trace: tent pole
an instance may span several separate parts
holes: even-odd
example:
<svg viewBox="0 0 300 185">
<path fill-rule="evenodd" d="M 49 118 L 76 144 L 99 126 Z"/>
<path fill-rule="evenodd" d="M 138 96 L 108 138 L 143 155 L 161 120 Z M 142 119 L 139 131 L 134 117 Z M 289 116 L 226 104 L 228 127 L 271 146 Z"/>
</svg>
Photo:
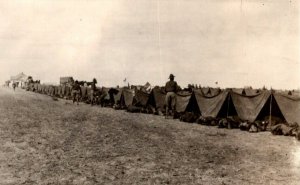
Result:
<svg viewBox="0 0 300 185">
<path fill-rule="evenodd" d="M 229 102 L 230 98 L 230 94 L 227 99 L 227 119 L 229 115 L 229 109 L 230 103 L 229 105 L 230 101 Z"/>
<path fill-rule="evenodd" d="M 269 123 L 271 127 L 272 124 L 272 99 L 273 95 L 271 92 L 270 103 L 270 110 Z"/>
</svg>

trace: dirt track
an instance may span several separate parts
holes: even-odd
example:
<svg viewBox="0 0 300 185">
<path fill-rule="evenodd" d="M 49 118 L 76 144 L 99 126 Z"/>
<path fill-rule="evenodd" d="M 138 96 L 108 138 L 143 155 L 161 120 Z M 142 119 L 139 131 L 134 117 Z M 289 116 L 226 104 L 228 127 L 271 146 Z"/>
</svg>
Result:
<svg viewBox="0 0 300 185">
<path fill-rule="evenodd" d="M 292 137 L 274 136 L 268 132 L 253 134 L 236 130 L 219 129 L 214 127 L 183 123 L 176 120 L 166 120 L 159 116 L 140 114 L 132 114 L 107 108 L 92 107 L 88 105 L 82 104 L 75 106 L 69 101 L 61 100 L 55 101 L 50 97 L 18 89 L 14 92 L 7 88 L 0 88 L 0 184 L 87 184 L 222 184 L 300 184 L 300 143 Z"/>
</svg>

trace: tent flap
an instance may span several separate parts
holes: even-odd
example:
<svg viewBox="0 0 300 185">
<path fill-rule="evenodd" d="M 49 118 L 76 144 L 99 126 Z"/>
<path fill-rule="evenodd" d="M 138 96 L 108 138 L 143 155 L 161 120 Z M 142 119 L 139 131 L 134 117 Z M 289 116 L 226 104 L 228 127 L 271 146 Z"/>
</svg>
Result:
<svg viewBox="0 0 300 185">
<path fill-rule="evenodd" d="M 222 106 L 228 95 L 228 92 L 226 91 L 219 92 L 218 94 L 214 94 L 210 96 L 204 94 L 203 91 L 199 90 L 194 90 L 194 95 L 196 100 L 202 116 L 209 117 L 217 117 L 219 112 L 220 111 Z"/>
<path fill-rule="evenodd" d="M 255 95 L 249 96 L 240 94 L 233 92 L 230 93 L 234 105 L 238 115 L 242 120 L 247 120 L 251 122 L 255 121 L 258 115 L 266 103 L 271 94 L 270 93 L 270 92 L 265 91 Z"/>
<path fill-rule="evenodd" d="M 296 96 L 280 94 L 281 93 L 275 93 L 274 96 L 279 107 L 281 111 L 287 122 L 292 123 L 297 122 L 299 125 L 300 123 L 300 96 Z"/>
</svg>

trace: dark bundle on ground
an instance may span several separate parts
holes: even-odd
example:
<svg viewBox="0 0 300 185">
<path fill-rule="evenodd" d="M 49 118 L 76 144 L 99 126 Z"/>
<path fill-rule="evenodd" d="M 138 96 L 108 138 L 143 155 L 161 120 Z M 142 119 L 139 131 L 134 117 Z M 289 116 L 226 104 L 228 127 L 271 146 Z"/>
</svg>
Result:
<svg viewBox="0 0 300 185">
<path fill-rule="evenodd" d="M 86 103 L 86 104 L 90 104 L 91 102 L 89 98 L 83 98 L 85 99 L 81 99 L 80 101 Z"/>
<path fill-rule="evenodd" d="M 266 131 L 266 130 L 268 123 L 267 121 L 256 121 L 252 123 L 251 122 L 250 127 L 248 131 L 251 132 L 259 132 Z"/>
<path fill-rule="evenodd" d="M 101 96 L 100 92 L 96 92 L 94 96 L 94 104 L 97 105 L 101 105 Z"/>
<path fill-rule="evenodd" d="M 266 131 L 266 126 L 267 128 L 268 122 L 266 121 L 259 121 L 251 122 L 245 121 L 247 122 L 242 122 L 239 126 L 240 129 L 245 131 L 254 132 L 259 132 Z"/>
<path fill-rule="evenodd" d="M 100 103 L 101 107 L 111 107 L 113 103 L 112 103 L 110 99 L 106 99 L 107 94 L 103 93 L 99 98 Z"/>
<path fill-rule="evenodd" d="M 124 104 L 123 106 L 119 100 L 113 105 L 113 108 L 116 110 L 123 110 L 127 108 L 124 106 Z"/>
<path fill-rule="evenodd" d="M 116 104 L 112 107 L 116 110 L 121 110 L 122 108 L 120 104 Z"/>
<path fill-rule="evenodd" d="M 142 108 L 140 107 L 135 106 L 133 105 L 129 105 L 127 108 L 127 112 L 135 113 L 139 113 L 142 112 Z"/>
<path fill-rule="evenodd" d="M 235 128 L 239 128 L 240 123 L 242 123 L 242 120 L 239 120 L 241 119 L 235 116 L 232 117 L 224 118 L 218 121 L 218 127 L 221 128 L 226 128 L 230 129 Z"/>
<path fill-rule="evenodd" d="M 248 131 L 251 133 L 254 133 L 259 132 L 259 127 L 255 122 L 253 123 L 252 123 Z"/>
<path fill-rule="evenodd" d="M 246 121 L 244 122 L 242 122 L 239 126 L 240 130 L 245 131 L 249 131 L 251 124 L 250 122 Z"/>
<path fill-rule="evenodd" d="M 156 108 L 151 105 L 147 105 L 147 107 L 145 108 L 143 108 L 142 112 L 145 113 L 157 115 L 159 115 L 158 111 L 155 109 Z M 163 115 L 162 111 L 161 114 L 162 115 Z"/>
<path fill-rule="evenodd" d="M 181 115 L 179 119 L 180 119 L 180 121 L 191 123 L 197 122 L 195 121 L 198 119 L 199 115 L 195 113 L 189 112 L 185 112 L 185 113 Z"/>
<path fill-rule="evenodd" d="M 285 123 L 282 123 L 275 125 L 271 127 L 271 133 L 275 135 L 293 136 L 294 136 L 298 137 L 299 131 L 299 125 L 296 123 L 289 124 Z"/>
<path fill-rule="evenodd" d="M 275 116 L 273 116 L 272 115 L 271 120 L 270 122 L 270 117 L 268 116 L 267 115 L 264 119 L 264 121 L 268 123 L 266 126 L 266 130 L 269 131 L 271 131 L 271 127 L 276 125 L 280 123 L 282 123 L 285 121 L 280 118 Z"/>
<path fill-rule="evenodd" d="M 159 109 L 158 109 L 153 113 L 156 115 L 164 116 L 164 114 L 163 110 Z"/>
<path fill-rule="evenodd" d="M 291 131 L 291 136 L 299 137 L 298 136 L 298 134 L 300 130 L 300 127 L 298 123 L 295 122 L 291 124 L 288 125 L 293 128 L 292 133 Z"/>
<path fill-rule="evenodd" d="M 180 119 L 182 115 L 186 114 L 184 113 L 180 113 L 176 111 L 172 114 L 170 111 L 169 115 L 173 115 L 173 119 Z"/>
<path fill-rule="evenodd" d="M 227 128 L 228 122 L 229 121 L 225 118 L 223 118 L 219 120 L 218 125 L 219 128 Z"/>
<path fill-rule="evenodd" d="M 197 119 L 197 123 L 204 125 L 217 126 L 218 124 L 218 119 L 213 117 L 207 117 L 201 116 Z"/>
<path fill-rule="evenodd" d="M 151 106 L 146 106 L 148 107 L 142 107 L 141 109 L 141 113 L 152 114 L 156 113 L 155 112 L 155 108 L 154 110 Z"/>
</svg>

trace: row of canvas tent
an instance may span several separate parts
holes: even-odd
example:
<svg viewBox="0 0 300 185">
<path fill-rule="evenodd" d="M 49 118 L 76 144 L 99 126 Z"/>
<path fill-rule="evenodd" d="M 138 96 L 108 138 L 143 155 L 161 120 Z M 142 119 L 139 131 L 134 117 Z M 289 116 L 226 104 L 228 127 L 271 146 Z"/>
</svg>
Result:
<svg viewBox="0 0 300 185">
<path fill-rule="evenodd" d="M 201 89 L 195 89 L 189 92 L 187 91 L 181 91 L 177 93 L 177 98 L 176 111 L 180 113 L 191 112 L 201 115 L 205 117 L 224 118 L 230 116 L 237 116 L 242 120 L 253 122 L 257 120 L 264 120 L 268 117 L 273 116 L 289 123 L 293 123 L 295 122 L 300 123 L 300 95 L 276 92 L 266 90 L 238 89 L 233 89 L 225 90 L 209 88 L 203 88 Z M 115 97 L 118 101 L 126 107 L 131 105 L 144 106 L 142 107 L 152 106 L 159 111 L 164 112 L 165 108 L 165 98 L 166 94 L 159 88 L 154 88 L 150 94 L 143 92 L 124 89 L 120 91 Z"/>
<path fill-rule="evenodd" d="M 33 91 L 44 94 L 51 96 L 55 96 L 63 98 L 64 97 L 71 97 L 71 87 L 69 86 L 64 85 L 60 86 L 48 85 L 39 84 L 35 83 L 36 84 L 31 84 L 28 86 L 28 90 Z"/>
<path fill-rule="evenodd" d="M 203 88 L 199 89 L 194 89 L 191 91 L 181 91 L 177 93 L 177 98 L 176 111 L 180 113 L 191 112 L 207 117 L 223 118 L 230 116 L 237 116 L 243 120 L 253 122 L 256 120 L 264 120 L 265 117 L 272 116 L 280 118 L 289 123 L 300 122 L 300 97 L 297 93 L 292 94 L 285 92 L 276 92 L 265 90 L 239 89 L 231 89 L 223 90 L 215 88 Z M 133 106 L 144 108 L 150 107 L 154 109 L 158 112 L 165 112 L 165 98 L 166 94 L 162 88 L 156 87 L 149 93 L 143 91 L 123 88 L 119 89 L 107 88 L 102 88 L 103 100 L 112 102 L 112 104 L 119 104 L 121 107 L 126 108 Z M 30 89 L 30 90 L 53 96 L 69 98 L 71 97 L 71 87 L 63 85 L 57 86 L 49 85 L 33 84 Z M 90 92 L 90 88 L 86 87 L 82 87 L 82 97 L 88 96 Z"/>
<path fill-rule="evenodd" d="M 72 97 L 72 87 L 69 85 L 49 85 L 39 84 L 35 83 L 37 84 L 31 84 L 28 86 L 28 90 L 51 96 L 68 99 L 71 99 Z M 87 87 L 81 86 L 81 94 L 82 100 L 83 100 L 87 99 L 90 95 L 91 92 L 91 88 Z M 103 92 L 107 94 L 108 97 L 109 88 L 103 88 L 105 87 L 101 88 L 101 92 Z"/>
</svg>

